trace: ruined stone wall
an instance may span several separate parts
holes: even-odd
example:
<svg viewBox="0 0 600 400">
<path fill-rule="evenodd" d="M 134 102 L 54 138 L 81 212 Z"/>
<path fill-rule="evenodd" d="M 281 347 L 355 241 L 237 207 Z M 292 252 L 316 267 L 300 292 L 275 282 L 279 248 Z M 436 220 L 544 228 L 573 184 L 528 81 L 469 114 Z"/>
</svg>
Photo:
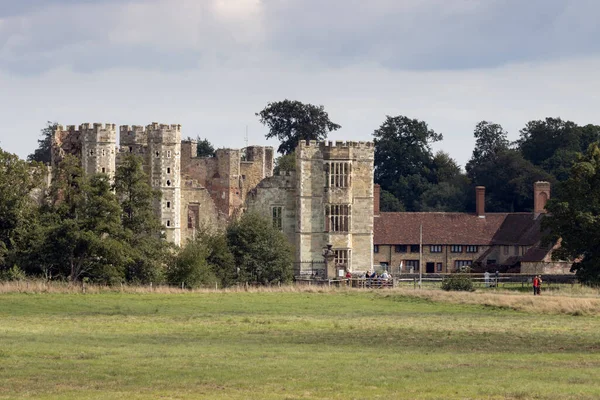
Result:
<svg viewBox="0 0 600 400">
<path fill-rule="evenodd" d="M 181 213 L 180 217 L 181 235 L 181 242 L 183 246 L 189 240 L 193 239 L 198 232 L 205 230 L 211 231 L 224 229 L 227 222 L 225 218 L 219 216 L 217 209 L 211 196 L 210 192 L 196 181 L 188 179 L 183 179 L 181 191 Z"/>
<path fill-rule="evenodd" d="M 283 172 L 279 175 L 269 177 L 264 179 L 252 190 L 248 194 L 246 200 L 246 207 L 248 212 L 256 212 L 268 218 L 273 222 L 274 226 L 279 227 L 286 236 L 292 245 L 296 246 L 296 224 L 297 218 L 296 195 L 296 174 L 293 172 Z"/>
<path fill-rule="evenodd" d="M 72 155 L 81 159 L 82 143 L 81 132 L 74 125 L 70 125 L 65 128 L 61 125 L 58 125 L 55 131 L 52 142 L 51 161 L 51 166 L 56 166 L 63 160 L 66 155 Z"/>
</svg>

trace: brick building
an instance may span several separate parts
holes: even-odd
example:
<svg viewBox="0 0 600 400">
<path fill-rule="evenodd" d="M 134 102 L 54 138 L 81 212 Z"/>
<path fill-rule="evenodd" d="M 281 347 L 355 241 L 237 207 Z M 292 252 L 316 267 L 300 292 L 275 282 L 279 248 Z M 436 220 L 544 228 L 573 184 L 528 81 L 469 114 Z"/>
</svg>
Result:
<svg viewBox="0 0 600 400">
<path fill-rule="evenodd" d="M 567 262 L 551 262 L 551 248 L 544 248 L 541 243 L 543 236 L 541 223 L 544 217 L 546 203 L 550 196 L 550 184 L 546 182 L 536 182 L 534 186 L 534 211 L 530 213 L 485 213 L 485 187 L 476 187 L 476 213 L 426 212 L 380 212 L 375 203 L 374 242 L 374 264 L 389 268 L 393 272 L 418 272 L 422 266 L 424 273 L 446 273 L 458 271 L 462 267 L 482 266 L 507 267 L 521 266 L 523 272 L 536 271 L 544 274 L 551 270 L 562 273 L 567 272 Z M 423 250 L 421 266 L 420 264 L 420 235 L 421 225 Z"/>
</svg>

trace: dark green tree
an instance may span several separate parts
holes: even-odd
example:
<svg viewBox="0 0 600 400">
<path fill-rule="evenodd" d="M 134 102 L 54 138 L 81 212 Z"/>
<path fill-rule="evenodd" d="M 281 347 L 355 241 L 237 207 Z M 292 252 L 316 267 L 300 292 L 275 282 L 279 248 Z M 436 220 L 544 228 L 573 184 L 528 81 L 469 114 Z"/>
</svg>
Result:
<svg viewBox="0 0 600 400">
<path fill-rule="evenodd" d="M 420 198 L 423 192 L 428 188 L 432 174 L 433 160 L 432 143 L 442 140 L 443 136 L 430 129 L 425 122 L 403 116 L 392 117 L 388 116 L 380 128 L 374 131 L 375 157 L 375 182 L 380 184 L 383 190 L 389 191 L 405 205 L 407 211 L 418 211 L 420 207 Z"/>
<path fill-rule="evenodd" d="M 591 143 L 600 140 L 600 126 L 593 125 L 579 126 L 571 121 L 564 121 L 559 118 L 548 118 L 544 120 L 530 121 L 520 132 L 520 139 L 516 142 L 525 159 L 531 161 L 534 165 L 539 166 L 552 175 L 560 182 L 568 179 L 571 166 L 577 161 L 578 154 L 585 152 Z"/>
<path fill-rule="evenodd" d="M 49 205 L 46 210 L 45 220 L 51 222 L 46 231 L 45 243 L 41 248 L 47 251 L 38 256 L 52 259 L 52 263 L 63 268 L 61 272 L 73 282 L 87 277 L 100 282 L 113 283 L 121 281 L 125 278 L 124 268 L 127 251 L 124 247 L 121 217 L 121 208 L 112 189 L 108 176 L 100 174 L 87 177 L 81 168 L 79 159 L 68 155 L 56 169 L 50 193 Z"/>
<path fill-rule="evenodd" d="M 22 161 L 17 155 L 6 152 L 0 149 L 0 267 L 12 257 L 8 257 L 26 246 L 25 240 L 29 230 L 35 228 L 34 222 L 36 207 L 36 191 L 41 191 L 42 177 L 45 169 L 41 164 Z"/>
<path fill-rule="evenodd" d="M 197 138 L 197 157 L 214 157 L 215 155 L 215 149 L 213 145 L 207 140 L 209 139 L 201 139 L 199 135 Z"/>
<path fill-rule="evenodd" d="M 161 223 L 154 210 L 154 204 L 160 203 L 161 193 L 157 190 L 153 190 L 149 183 L 149 179 L 143 170 L 141 157 L 131 154 L 126 154 L 116 170 L 114 188 L 121 207 L 121 216 L 124 233 L 124 239 L 128 246 L 129 251 L 126 269 L 126 277 L 130 281 L 145 283 L 162 281 L 165 263 L 168 257 L 169 246 L 164 239 Z"/>
<path fill-rule="evenodd" d="M 38 140 L 38 148 L 31 154 L 27 156 L 28 161 L 35 161 L 43 163 L 47 165 L 51 164 L 51 153 L 53 137 L 59 123 L 48 121 L 46 127 L 41 130 L 41 139 Z"/>
<path fill-rule="evenodd" d="M 186 288 L 196 288 L 204 286 L 209 286 L 213 287 L 217 279 L 211 267 L 207 261 L 209 250 L 206 244 L 198 240 L 191 240 L 179 252 L 172 263 L 167 270 L 167 280 L 170 284 L 179 286 L 183 284 Z"/>
<path fill-rule="evenodd" d="M 295 171 L 296 165 L 295 151 L 292 153 L 280 156 L 275 161 L 274 174 L 276 175 L 284 171 Z"/>
<path fill-rule="evenodd" d="M 227 238 L 224 232 L 206 231 L 200 231 L 196 239 L 200 241 L 206 246 L 207 250 L 206 261 L 215 277 L 222 287 L 226 287 L 232 285 L 235 281 L 237 275 L 234 256 L 230 250 L 227 242 Z"/>
<path fill-rule="evenodd" d="M 554 177 L 525 159 L 518 150 L 511 149 L 499 153 L 495 156 L 483 161 L 476 165 L 472 165 L 468 174 L 473 186 L 481 185 L 486 187 L 486 212 L 526 212 L 531 211 L 533 204 L 533 184 L 537 181 L 547 181 L 554 183 Z M 469 209 L 474 210 L 475 206 L 473 194 L 476 190 L 471 186 L 469 199 Z"/>
<path fill-rule="evenodd" d="M 318 106 L 303 103 L 286 99 L 282 101 L 270 103 L 261 111 L 255 114 L 260 118 L 260 122 L 264 125 L 268 127 L 269 131 L 266 135 L 267 139 L 276 138 L 281 142 L 277 152 L 284 155 L 292 153 L 295 149 L 301 140 L 325 140 L 329 132 L 337 130 L 342 127 L 331 121 L 328 114 L 322 105 Z"/>
<path fill-rule="evenodd" d="M 380 211 L 385 212 L 401 212 L 405 211 L 404 205 L 391 193 L 385 190 L 381 190 L 380 197 Z"/>
<path fill-rule="evenodd" d="M 559 184 L 561 199 L 555 198 L 550 199 L 546 207 L 549 214 L 544 220 L 544 226 L 550 229 L 552 235 L 546 239 L 552 243 L 560 239 L 560 248 L 554 252 L 553 257 L 566 260 L 575 260 L 572 265 L 572 269 L 581 281 L 596 285 L 600 285 L 600 230 L 600 148 L 598 143 L 592 143 L 585 154 L 581 156 L 571 169 L 570 177 L 565 181 Z"/>
<path fill-rule="evenodd" d="M 474 135 L 476 142 L 470 161 L 467 163 L 466 168 L 467 172 L 481 164 L 486 162 L 494 158 L 499 154 L 506 151 L 510 148 L 510 143 L 508 139 L 508 135 L 501 125 L 485 121 L 481 121 L 475 126 Z"/>
<path fill-rule="evenodd" d="M 238 282 L 258 282 L 264 284 L 272 282 L 288 282 L 293 278 L 292 259 L 292 248 L 283 233 L 274 228 L 271 221 L 255 213 L 245 213 L 239 220 L 232 223 L 227 229 L 227 239 L 228 245 L 234 257 L 238 269 Z"/>
</svg>

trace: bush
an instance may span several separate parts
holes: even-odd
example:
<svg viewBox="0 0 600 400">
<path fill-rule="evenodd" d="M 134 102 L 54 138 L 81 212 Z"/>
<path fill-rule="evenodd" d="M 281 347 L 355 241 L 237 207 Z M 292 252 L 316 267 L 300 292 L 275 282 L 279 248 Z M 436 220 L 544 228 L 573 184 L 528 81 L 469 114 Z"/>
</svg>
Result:
<svg viewBox="0 0 600 400">
<path fill-rule="evenodd" d="M 469 275 L 463 274 L 452 274 L 452 275 L 445 277 L 442 283 L 442 289 L 446 291 L 474 291 L 473 283 Z"/>
<path fill-rule="evenodd" d="M 0 270 L 0 281 L 13 281 L 24 280 L 26 277 L 26 275 L 21 268 L 20 268 L 16 265 L 13 266 L 13 267 L 9 269 L 4 271 Z"/>
<path fill-rule="evenodd" d="M 187 288 L 196 288 L 204 286 L 214 287 L 214 285 L 217 280 L 210 266 L 207 262 L 207 258 L 209 251 L 206 245 L 196 240 L 187 243 L 185 247 L 179 251 L 173 263 L 167 270 L 167 279 L 170 284 L 179 286 L 183 283 Z"/>
</svg>

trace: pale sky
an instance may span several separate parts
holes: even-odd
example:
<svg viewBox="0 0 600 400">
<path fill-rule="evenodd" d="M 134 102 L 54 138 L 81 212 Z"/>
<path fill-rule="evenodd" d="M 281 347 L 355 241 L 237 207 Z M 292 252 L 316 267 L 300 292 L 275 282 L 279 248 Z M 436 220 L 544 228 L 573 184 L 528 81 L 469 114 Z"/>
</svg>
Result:
<svg viewBox="0 0 600 400">
<path fill-rule="evenodd" d="M 48 119 L 66 125 L 105 121 L 119 125 L 146 125 L 153 122 L 182 124 L 183 136 L 206 137 L 217 147 L 242 147 L 247 126 L 250 144 L 279 145 L 263 138 L 266 131 L 255 116 L 268 102 L 289 99 L 324 105 L 332 120 L 343 128 L 329 136 L 331 140 L 368 140 L 388 115 L 404 115 L 426 121 L 433 130 L 444 134 L 444 141 L 434 147 L 447 151 L 463 166 L 470 157 L 473 145 L 472 131 L 477 122 L 484 119 L 502 124 L 513 140 L 528 120 L 559 116 L 583 124 L 600 124 L 600 23 L 600 2 L 594 0 L 161 0 L 0 0 L 0 147 L 24 157 L 36 148 L 40 130 Z"/>
</svg>

